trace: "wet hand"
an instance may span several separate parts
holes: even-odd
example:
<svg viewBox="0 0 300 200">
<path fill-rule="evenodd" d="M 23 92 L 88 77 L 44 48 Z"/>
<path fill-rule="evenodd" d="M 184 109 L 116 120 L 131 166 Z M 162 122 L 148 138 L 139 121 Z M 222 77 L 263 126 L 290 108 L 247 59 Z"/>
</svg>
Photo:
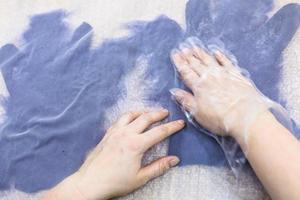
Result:
<svg viewBox="0 0 300 200">
<path fill-rule="evenodd" d="M 250 123 L 260 114 L 268 111 L 270 101 L 260 93 L 251 80 L 242 75 L 240 68 L 236 66 L 221 52 L 217 50 L 212 56 L 203 49 L 193 44 L 192 47 L 174 51 L 171 56 L 173 61 L 180 76 L 186 85 L 191 89 L 192 93 L 179 89 L 172 89 L 171 92 L 182 107 L 193 116 L 198 123 L 215 134 L 236 136 L 245 135 L 246 130 Z"/>
</svg>

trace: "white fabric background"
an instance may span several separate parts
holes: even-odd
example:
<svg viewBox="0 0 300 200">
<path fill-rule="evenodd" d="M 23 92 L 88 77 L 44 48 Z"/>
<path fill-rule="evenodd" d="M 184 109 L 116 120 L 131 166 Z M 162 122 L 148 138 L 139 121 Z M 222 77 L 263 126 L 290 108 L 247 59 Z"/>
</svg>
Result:
<svg viewBox="0 0 300 200">
<path fill-rule="evenodd" d="M 99 1 L 95 0 L 68 0 L 0 0 L 0 46 L 9 43 L 14 43 L 18 46 L 22 46 L 22 40 L 21 35 L 28 26 L 29 22 L 29 16 L 59 9 L 63 9 L 71 13 L 67 20 L 72 30 L 84 21 L 92 25 L 94 32 L 93 45 L 95 46 L 101 43 L 105 38 L 117 37 L 127 34 L 120 25 L 133 20 L 149 20 L 153 19 L 162 13 L 175 20 L 185 28 L 184 13 L 186 0 L 103 0 Z M 147 185 L 139 190 L 121 199 L 141 199 L 150 200 L 155 199 L 162 200 L 173 199 L 171 200 L 210 199 L 218 200 L 257 199 L 268 199 L 260 186 L 255 182 L 251 176 L 243 173 L 241 182 L 237 183 L 229 170 L 203 166 L 187 166 L 189 167 L 175 168 L 165 175 L 151 182 Z M 284 53 L 284 68 L 283 75 L 280 86 L 282 96 L 287 100 L 288 109 L 296 121 L 300 122 L 300 105 L 296 103 L 300 101 L 300 70 L 298 70 L 300 66 L 300 29 Z M 137 63 L 137 70 L 128 75 L 125 80 L 129 96 L 119 101 L 110 113 L 105 116 L 107 120 L 107 126 L 122 113 L 133 108 L 147 106 L 138 100 L 145 95 L 144 90 L 136 90 L 136 85 L 143 85 L 143 70 L 148 64 L 142 60 Z M 35 194 L 25 194 L 15 190 L 0 192 L 0 199 L 10 200 L 23 199 L 37 199 L 43 193 Z M 161 155 L 166 154 L 168 145 L 166 141 L 151 150 L 147 155 L 146 160 L 150 160 Z M 300 3 L 300 0 L 276 0 L 275 5 L 274 12 L 270 13 L 270 16 L 279 8 L 288 3 L 293 2 Z M 0 94 L 5 95 L 9 95 L 6 90 L 1 74 L 0 76 Z M 0 115 L 5 116 L 3 109 L 0 109 Z M 143 87 L 146 88 L 145 82 Z"/>
</svg>

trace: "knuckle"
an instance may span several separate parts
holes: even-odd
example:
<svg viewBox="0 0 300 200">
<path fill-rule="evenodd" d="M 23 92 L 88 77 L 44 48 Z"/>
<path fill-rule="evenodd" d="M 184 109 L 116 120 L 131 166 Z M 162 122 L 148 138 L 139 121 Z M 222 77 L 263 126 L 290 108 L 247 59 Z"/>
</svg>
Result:
<svg viewBox="0 0 300 200">
<path fill-rule="evenodd" d="M 134 115 L 135 114 L 131 111 L 128 112 L 123 115 L 124 118 L 132 118 Z"/>
<path fill-rule="evenodd" d="M 157 176 L 164 174 L 169 168 L 169 164 L 165 161 L 161 161 L 158 166 Z"/>
<path fill-rule="evenodd" d="M 109 139 L 115 146 L 118 142 L 118 144 L 124 142 L 128 140 L 128 136 L 127 131 L 125 128 L 123 131 L 117 130 L 113 130 L 113 131 L 111 134 L 110 132 Z"/>
<path fill-rule="evenodd" d="M 179 68 L 178 71 L 182 76 L 186 76 L 188 73 L 188 71 L 182 68 Z"/>
<path fill-rule="evenodd" d="M 193 82 L 193 80 L 190 76 L 186 75 L 181 75 L 181 77 L 184 82 L 192 84 Z"/>
<path fill-rule="evenodd" d="M 182 75 L 187 73 L 187 70 L 183 67 L 179 67 L 181 68 L 177 68 L 177 71 Z"/>
<path fill-rule="evenodd" d="M 144 175 L 143 177 L 139 178 L 138 183 L 138 185 L 143 185 L 150 181 L 152 178 L 152 176 L 150 175 Z"/>
<path fill-rule="evenodd" d="M 107 141 L 114 144 L 119 143 L 123 140 L 123 134 L 111 134 L 108 139 Z"/>
<path fill-rule="evenodd" d="M 183 96 L 175 96 L 177 97 L 177 101 L 181 104 L 183 104 L 185 101 L 185 97 Z"/>
<path fill-rule="evenodd" d="M 128 137 L 127 142 L 126 140 L 128 150 L 132 152 L 140 152 L 140 151 L 142 147 L 139 141 L 135 139 L 129 138 Z"/>
</svg>

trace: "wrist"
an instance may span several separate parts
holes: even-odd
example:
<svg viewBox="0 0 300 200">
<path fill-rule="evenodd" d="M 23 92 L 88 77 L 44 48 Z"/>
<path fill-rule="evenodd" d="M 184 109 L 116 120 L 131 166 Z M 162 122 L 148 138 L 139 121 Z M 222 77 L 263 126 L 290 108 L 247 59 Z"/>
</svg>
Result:
<svg viewBox="0 0 300 200">
<path fill-rule="evenodd" d="M 56 186 L 46 193 L 46 195 L 41 199 L 44 200 L 65 200 L 69 199 L 76 200 L 87 200 L 80 192 L 77 188 L 74 182 L 72 175 L 65 179 Z"/>
<path fill-rule="evenodd" d="M 110 188 L 106 188 L 111 185 L 109 184 L 105 184 L 98 181 L 100 180 L 98 180 L 87 178 L 79 172 L 75 172 L 71 177 L 74 187 L 75 187 L 77 192 L 80 193 L 81 196 L 84 197 L 84 200 L 105 200 L 109 199 L 113 197 L 113 193 L 111 192 Z"/>
<path fill-rule="evenodd" d="M 231 135 L 232 135 L 242 148 L 244 150 L 246 149 L 250 139 L 253 134 L 260 134 L 263 129 L 267 129 L 271 127 L 273 124 L 277 123 L 277 120 L 269 110 L 266 111 L 259 114 L 253 119 L 251 123 L 249 123 L 247 127 L 239 130 L 234 131 Z"/>
<path fill-rule="evenodd" d="M 255 121 L 263 115 L 265 119 L 267 115 L 268 117 L 272 116 L 272 114 L 269 110 L 270 106 L 270 103 L 266 100 L 260 96 L 255 95 L 257 96 L 255 97 L 246 96 L 242 98 L 241 98 L 237 101 L 236 106 L 234 105 L 228 109 L 230 111 L 226 113 L 224 120 L 224 124 L 227 129 L 229 135 L 233 137 L 237 140 L 242 138 L 248 135 L 250 127 L 257 122 Z"/>
</svg>

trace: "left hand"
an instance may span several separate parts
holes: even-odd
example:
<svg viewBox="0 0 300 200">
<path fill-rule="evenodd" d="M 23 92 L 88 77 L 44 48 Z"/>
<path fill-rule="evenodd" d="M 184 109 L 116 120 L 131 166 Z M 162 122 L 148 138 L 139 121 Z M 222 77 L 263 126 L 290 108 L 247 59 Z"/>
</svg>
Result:
<svg viewBox="0 0 300 200">
<path fill-rule="evenodd" d="M 151 129 L 147 129 L 151 125 L 162 120 L 168 116 L 168 110 L 159 110 L 161 111 L 143 112 L 132 112 L 124 115 L 109 129 L 102 140 L 91 153 L 78 171 L 66 179 L 46 195 L 44 199 L 83 199 L 87 200 L 106 199 L 126 194 L 133 191 L 146 183 L 150 180 L 163 174 L 172 167 L 178 164 L 179 160 L 176 156 L 165 156 L 143 167 L 141 165 L 141 161 L 144 154 L 148 149 L 184 127 L 184 121 L 180 120 L 171 122 L 157 126 Z"/>
</svg>

